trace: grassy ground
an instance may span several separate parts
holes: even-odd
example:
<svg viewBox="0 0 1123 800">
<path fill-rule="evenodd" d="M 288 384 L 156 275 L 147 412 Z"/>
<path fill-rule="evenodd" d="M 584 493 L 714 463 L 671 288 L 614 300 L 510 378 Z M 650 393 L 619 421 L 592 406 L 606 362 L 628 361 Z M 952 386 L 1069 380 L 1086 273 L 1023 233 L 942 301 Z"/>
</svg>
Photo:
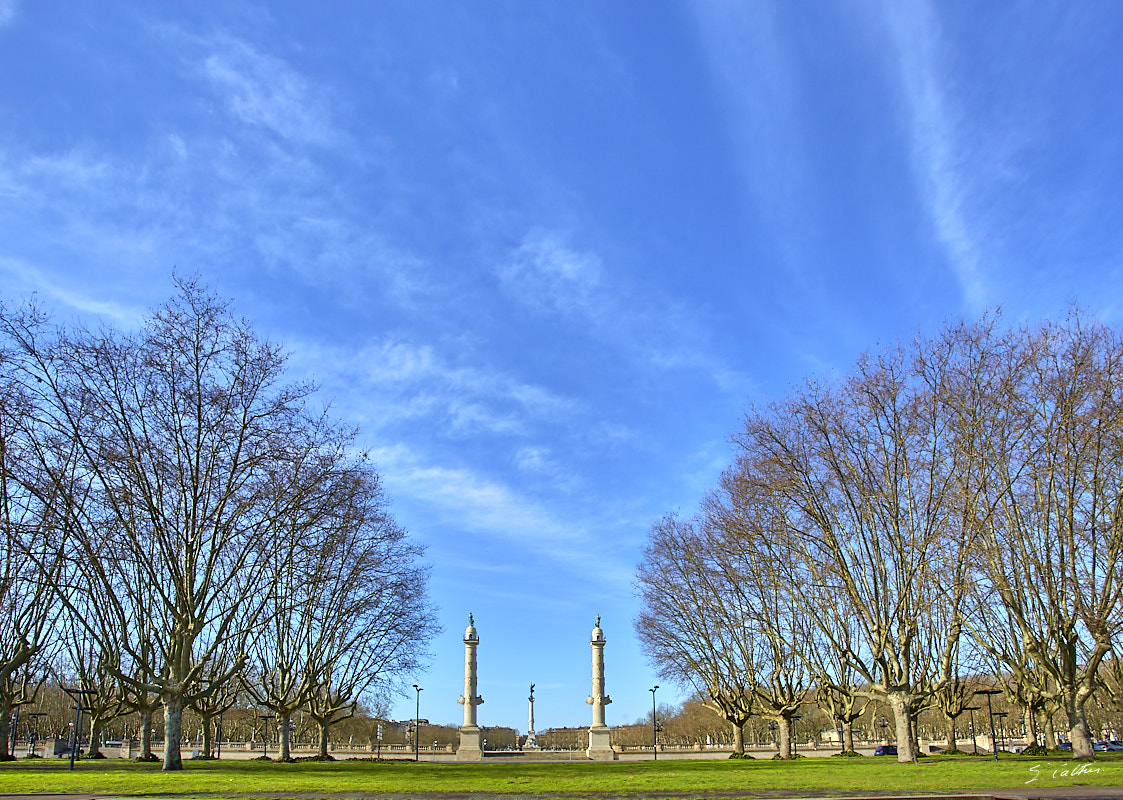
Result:
<svg viewBox="0 0 1123 800">
<path fill-rule="evenodd" d="M 840 794 L 934 792 L 1026 787 L 1123 786 L 1123 757 L 1107 757 L 1091 764 L 1055 759 L 1022 759 L 1010 757 L 997 762 L 978 758 L 928 758 L 913 766 L 884 758 L 845 759 L 817 758 L 792 761 L 676 761 L 607 763 L 437 764 L 402 762 L 351 762 L 282 764 L 262 762 L 186 762 L 182 773 L 162 773 L 158 765 L 113 761 L 80 762 L 72 773 L 61 760 L 0 763 L 0 794 L 36 792 L 141 795 L 165 794 L 267 796 L 355 797 L 374 793 L 430 797 L 443 794 L 547 795 L 570 798 L 622 795 L 647 795 L 696 797 L 734 793 L 742 797 L 834 793 Z"/>
</svg>

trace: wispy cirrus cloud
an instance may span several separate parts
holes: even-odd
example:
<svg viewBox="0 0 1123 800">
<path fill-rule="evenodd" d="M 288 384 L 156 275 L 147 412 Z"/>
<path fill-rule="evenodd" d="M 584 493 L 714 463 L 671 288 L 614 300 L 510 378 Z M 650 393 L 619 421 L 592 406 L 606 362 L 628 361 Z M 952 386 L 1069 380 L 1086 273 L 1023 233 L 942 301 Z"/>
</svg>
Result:
<svg viewBox="0 0 1123 800">
<path fill-rule="evenodd" d="M 226 34 L 210 38 L 206 43 L 211 51 L 199 66 L 201 73 L 221 94 L 230 113 L 244 122 L 270 130 L 284 138 L 311 144 L 329 144 L 336 136 L 329 118 L 324 87 L 316 86 L 280 58 L 260 52 L 247 43 Z"/>
<path fill-rule="evenodd" d="M 252 128 L 268 132 L 293 144 L 325 146 L 338 146 L 342 139 L 342 132 L 333 122 L 330 111 L 333 91 L 331 86 L 316 81 L 293 66 L 286 59 L 225 31 L 201 34 L 172 25 L 159 25 L 152 28 L 153 34 L 164 41 L 189 73 L 200 78 L 232 117 Z"/>
<path fill-rule="evenodd" d="M 767 221 L 765 227 L 773 232 L 774 245 L 785 255 L 798 250 L 803 239 L 806 214 L 798 200 L 810 194 L 805 184 L 809 161 L 802 145 L 800 94 L 796 81 L 795 69 L 778 16 L 778 4 L 768 1 L 743 3 L 731 0 L 688 5 L 709 66 L 710 75 L 727 119 L 727 136 L 755 214 Z M 790 257 L 784 267 L 797 270 L 804 268 L 799 257 Z"/>
<path fill-rule="evenodd" d="M 428 463 L 404 444 L 372 450 L 370 455 L 396 502 L 400 500 L 425 510 L 425 515 L 440 523 L 485 540 L 505 540 L 556 565 L 579 566 L 585 578 L 627 582 L 633 567 L 630 554 L 623 557 L 615 551 L 615 542 L 595 533 L 589 525 L 576 519 L 570 508 L 560 514 L 507 484 L 464 467 L 452 467 Z"/>
<path fill-rule="evenodd" d="M 597 322 L 602 321 L 606 310 L 606 302 L 601 293 L 603 268 L 599 257 L 593 253 L 580 251 L 570 246 L 565 237 L 558 232 L 535 228 L 527 234 L 505 263 L 499 264 L 497 271 L 506 290 L 528 305 L 567 316 L 583 318 Z"/>
<path fill-rule="evenodd" d="M 967 166 L 973 161 L 962 119 L 948 88 L 952 84 L 945 68 L 936 9 L 926 0 L 911 0 L 907 2 L 883 2 L 878 4 L 876 17 L 887 31 L 891 54 L 902 89 L 912 146 L 912 159 L 922 197 L 938 239 L 946 249 L 947 257 L 967 302 L 975 311 L 984 308 L 991 294 L 984 265 L 984 253 L 978 226 L 979 212 L 971 203 L 974 190 Z"/>
<path fill-rule="evenodd" d="M 685 305 L 627 285 L 626 269 L 613 269 L 597 252 L 573 245 L 570 234 L 540 227 L 532 229 L 495 270 L 507 295 L 541 315 L 557 317 L 616 347 L 627 358 L 645 367 L 662 371 L 686 369 L 704 372 L 723 390 L 743 391 L 750 381 L 726 365 L 707 348 L 707 329 L 701 314 Z"/>
<path fill-rule="evenodd" d="M 548 481 L 552 489 L 563 492 L 574 492 L 581 484 L 580 478 L 559 461 L 552 448 L 538 444 L 518 448 L 514 453 L 513 462 L 516 469 L 524 475 L 532 479 Z"/>
<path fill-rule="evenodd" d="M 95 311 L 127 324 L 137 320 L 134 312 L 126 308 L 114 309 L 96 296 L 139 298 L 137 277 L 169 272 L 174 262 L 160 262 L 161 245 L 166 242 L 156 206 L 162 203 L 145 190 L 145 167 L 125 164 L 81 146 L 58 152 L 22 153 L 19 144 L 0 148 L 0 195 L 5 201 L 6 211 L 0 222 L 0 238 L 3 242 L 4 269 L 11 277 L 9 284 L 44 293 L 80 311 Z M 82 279 L 105 268 L 121 282 L 116 285 L 95 279 L 87 283 Z M 162 279 L 145 283 L 164 285 Z"/>
<path fill-rule="evenodd" d="M 447 436 L 469 436 L 483 433 L 519 437 L 530 437 L 540 430 L 564 425 L 583 412 L 579 402 L 495 369 L 488 369 L 475 363 L 457 364 L 434 346 L 389 334 L 358 349 L 330 347 L 314 341 L 291 342 L 294 367 L 323 381 L 328 391 L 347 390 L 350 408 L 367 408 L 365 423 L 379 427 L 428 419 L 431 430 Z"/>
<path fill-rule="evenodd" d="M 420 296 L 437 294 L 426 260 L 393 239 L 387 227 L 334 171 L 340 161 L 362 170 L 369 156 L 356 153 L 329 114 L 333 88 L 319 84 L 276 55 L 224 32 L 204 37 L 173 26 L 147 28 L 166 49 L 202 97 L 215 96 L 229 115 L 204 115 L 186 122 L 176 116 L 154 120 L 149 138 L 123 152 L 104 141 L 75 144 L 62 151 L 42 151 L 22 141 L 0 142 L 0 197 L 11 199 L 11 213 L 0 225 L 13 231 L 5 243 L 7 254 L 29 260 L 48 243 L 32 240 L 39 230 L 52 229 L 51 249 L 70 251 L 85 264 L 103 258 L 167 273 L 175 263 L 189 271 L 222 264 L 224 273 L 234 274 L 256 262 L 277 276 L 292 275 L 321 292 L 332 292 L 345 306 L 362 308 L 376 298 L 383 304 L 410 307 Z"/>
<path fill-rule="evenodd" d="M 75 289 L 73 280 L 65 281 L 54 278 L 45 270 L 23 261 L 10 258 L 0 257 L 0 275 L 4 276 L 4 284 L 26 293 L 36 293 L 50 301 L 60 303 L 70 310 L 85 314 L 93 314 L 113 321 L 127 328 L 138 327 L 147 314 L 147 310 L 143 308 L 106 300 Z"/>
</svg>

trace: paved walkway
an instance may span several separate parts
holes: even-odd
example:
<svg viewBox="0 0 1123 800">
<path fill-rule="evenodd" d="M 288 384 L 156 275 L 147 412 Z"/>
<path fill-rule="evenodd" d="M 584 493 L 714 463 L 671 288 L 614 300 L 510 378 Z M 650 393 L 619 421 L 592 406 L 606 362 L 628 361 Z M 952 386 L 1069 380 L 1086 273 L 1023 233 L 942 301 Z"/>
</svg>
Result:
<svg viewBox="0 0 1123 800">
<path fill-rule="evenodd" d="M 985 792 L 929 795 L 901 795 L 874 793 L 859 795 L 790 795 L 766 793 L 739 793 L 726 791 L 677 793 L 647 793 L 621 794 L 597 792 L 588 794 L 589 799 L 610 798 L 622 800 L 666 800 L 685 797 L 694 800 L 747 800 L 759 798 L 769 800 L 1123 800 L 1123 786 L 1117 787 L 1063 787 L 1032 789 L 994 790 Z M 469 793 L 434 792 L 421 794 L 351 793 L 330 795 L 308 794 L 253 793 L 254 798 L 265 797 L 280 800 L 448 800 L 550 800 L 554 797 L 573 797 L 573 795 L 529 794 L 473 792 Z M 137 800 L 138 796 L 83 794 L 0 794 L 0 800 Z M 144 800 L 234 800 L 242 795 L 232 793 L 219 795 L 192 795 L 144 796 Z"/>
</svg>

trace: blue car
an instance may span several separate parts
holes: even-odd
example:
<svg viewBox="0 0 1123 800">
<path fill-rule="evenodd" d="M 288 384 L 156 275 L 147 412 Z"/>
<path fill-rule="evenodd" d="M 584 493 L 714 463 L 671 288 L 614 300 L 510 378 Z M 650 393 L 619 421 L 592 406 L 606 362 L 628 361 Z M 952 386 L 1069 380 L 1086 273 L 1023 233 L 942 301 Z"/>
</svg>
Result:
<svg viewBox="0 0 1123 800">
<path fill-rule="evenodd" d="M 894 756 L 898 754 L 896 746 L 892 745 L 879 745 L 874 752 L 874 756 Z"/>
</svg>

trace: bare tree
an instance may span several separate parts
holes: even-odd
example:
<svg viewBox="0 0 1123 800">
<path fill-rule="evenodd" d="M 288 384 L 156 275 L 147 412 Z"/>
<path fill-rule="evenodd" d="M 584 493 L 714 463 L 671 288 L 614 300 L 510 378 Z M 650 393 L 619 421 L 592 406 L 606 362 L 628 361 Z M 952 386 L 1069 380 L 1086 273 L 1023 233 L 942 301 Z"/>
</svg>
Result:
<svg viewBox="0 0 1123 800">
<path fill-rule="evenodd" d="M 4 619 L 0 629 L 0 761 L 15 758 L 8 750 L 10 735 L 9 724 L 14 711 L 33 700 L 48 674 L 48 665 L 59 643 L 54 622 L 59 607 L 54 603 L 56 583 L 65 579 L 70 564 L 67 554 L 67 534 L 70 529 L 68 490 L 75 464 L 73 447 L 54 447 L 57 438 L 52 431 L 38 424 L 32 394 L 24 384 L 9 331 L 15 327 L 38 331 L 44 321 L 35 311 L 11 312 L 0 304 L 0 618 Z"/>
<path fill-rule="evenodd" d="M 716 567 L 721 571 L 727 602 L 745 610 L 745 624 L 750 628 L 758 645 L 753 663 L 748 665 L 755 677 L 753 684 L 754 703 L 762 716 L 777 722 L 779 734 L 779 755 L 786 760 L 792 757 L 792 724 L 810 688 L 806 631 L 803 622 L 802 601 L 793 577 L 784 542 L 786 530 L 782 513 L 778 514 L 771 504 L 769 494 L 748 491 L 736 472 L 732 470 L 723 476 L 721 490 L 710 495 L 705 504 L 704 546 L 711 554 Z"/>
<path fill-rule="evenodd" d="M 85 622 L 93 633 L 122 647 L 122 667 L 116 677 L 136 690 L 159 694 L 165 717 L 164 770 L 181 769 L 182 710 L 201 692 L 200 679 L 224 647 L 238 651 L 254 625 L 269 619 L 271 567 L 287 557 L 293 538 L 279 535 L 285 520 L 299 517 L 304 504 L 323 495 L 318 489 L 354 436 L 307 410 L 312 386 L 283 383 L 285 358 L 277 346 L 261 340 L 247 323 L 234 318 L 226 305 L 190 281 L 179 280 L 179 294 L 154 313 L 138 332 L 128 334 L 112 330 L 63 332 L 48 343 L 30 335 L 26 327 L 12 331 L 25 384 L 38 387 L 37 407 L 46 424 L 77 445 L 88 494 L 71 511 L 80 521 L 76 542 L 100 601 Z M 152 636 L 139 634 L 140 609 L 147 612 Z M 241 667 L 241 658 L 216 680 L 222 683 Z M 285 484 L 285 477 L 301 476 L 298 484 Z"/>
<path fill-rule="evenodd" d="M 759 641 L 751 620 L 753 612 L 729 586 L 727 574 L 715 560 L 702 533 L 703 525 L 669 515 L 653 526 L 636 579 L 643 606 L 634 626 L 641 645 L 663 678 L 694 687 L 706 700 L 706 704 L 732 725 L 735 755 L 744 756 L 743 727 L 755 711 L 754 704 Z"/>
<path fill-rule="evenodd" d="M 153 689 L 155 675 L 153 671 L 158 660 L 155 656 L 156 632 L 147 620 L 147 609 L 131 604 L 126 610 L 137 616 L 131 621 L 120 626 L 122 631 L 136 636 L 135 651 L 132 647 L 124 653 L 124 657 L 114 674 L 118 675 L 119 695 L 122 705 L 128 710 L 136 713 L 139 719 L 139 740 L 140 750 L 139 761 L 156 761 L 160 760 L 152 751 L 152 734 L 154 717 L 162 708 L 161 692 Z M 130 677 L 126 680 L 119 677 L 122 672 L 127 673 Z M 143 576 L 138 574 L 134 579 L 143 581 Z M 131 652 L 137 652 L 137 657 L 132 657 Z"/>
<path fill-rule="evenodd" d="M 204 677 L 200 679 L 200 690 L 194 698 L 190 706 L 202 724 L 202 756 L 207 759 L 214 758 L 214 735 L 221 736 L 221 725 L 216 733 L 213 733 L 212 722 L 217 716 L 221 723 L 221 716 L 234 707 L 243 699 L 240 692 L 242 685 L 240 679 L 230 678 L 220 682 L 218 677 L 230 674 L 232 664 L 237 662 L 238 654 L 227 651 L 219 654 L 209 667 Z"/>
<path fill-rule="evenodd" d="M 856 753 L 854 742 L 854 723 L 863 716 L 871 702 L 846 654 L 853 648 L 856 632 L 849 620 L 841 620 L 846 627 L 839 629 L 835 638 L 835 642 L 846 642 L 845 648 L 841 649 L 822 636 L 815 624 L 805 624 L 801 635 L 806 643 L 806 664 L 814 677 L 815 699 L 820 708 L 840 729 L 840 746 L 845 753 Z"/>
<path fill-rule="evenodd" d="M 918 714 L 938 706 L 947 720 L 949 740 L 970 696 L 961 658 L 965 631 L 1025 712 L 1030 730 L 1042 710 L 1051 741 L 1051 708 L 1064 709 L 1077 757 L 1092 757 L 1085 706 L 1101 685 L 1097 673 L 1123 631 L 1123 336 L 1076 313 L 1035 330 L 1003 330 L 997 313 L 974 323 L 953 323 L 933 337 L 863 357 L 844 381 L 809 384 L 768 408 L 751 410 L 735 439 L 737 462 L 723 477 L 718 513 L 709 521 L 729 535 L 720 542 L 700 543 L 706 532 L 670 519 L 655 528 L 638 581 L 647 609 L 636 626 L 655 662 L 678 670 L 747 675 L 745 711 L 772 704 L 751 665 L 777 661 L 783 650 L 769 651 L 769 642 L 797 639 L 760 623 L 786 618 L 781 600 L 798 588 L 815 613 L 821 652 L 807 661 L 830 702 L 846 694 L 824 670 L 822 653 L 837 654 L 843 668 L 855 670 L 862 694 L 890 705 L 895 717 L 900 760 L 916 759 Z M 752 643 L 723 640 L 721 627 L 731 618 L 705 614 L 714 599 L 775 610 L 759 616 Z M 734 624 L 749 627 L 754 616 L 736 611 Z M 659 585 L 674 586 L 675 599 L 660 598 Z M 694 614 L 698 630 L 683 625 Z"/>
<path fill-rule="evenodd" d="M 290 750 L 291 717 L 307 703 L 317 685 L 317 678 L 311 668 L 313 625 L 318 586 L 300 563 L 306 555 L 302 544 L 293 551 L 283 552 L 273 565 L 268 593 L 270 605 L 268 620 L 248 645 L 250 657 L 248 667 L 242 674 L 243 686 L 256 703 L 272 712 L 277 719 L 279 745 L 277 759 L 281 761 L 291 761 Z M 289 526 L 285 533 L 299 538 L 300 533 Z"/>
<path fill-rule="evenodd" d="M 695 694 L 683 702 L 677 709 L 660 705 L 659 718 L 664 727 L 665 736 L 682 744 L 695 744 L 699 745 L 723 743 L 731 741 L 728 723 L 705 704 L 705 697 Z M 650 728 L 650 712 L 645 719 L 645 724 Z"/>
<path fill-rule="evenodd" d="M 1008 447 L 1011 436 L 991 438 L 992 460 L 1003 472 L 994 489 L 993 512 L 982 527 L 983 543 L 978 578 L 984 594 L 996 598 L 1000 603 L 981 605 L 980 612 L 1007 615 L 1025 652 L 1003 650 L 980 636 L 980 642 L 1011 671 L 1025 670 L 1027 662 L 1038 666 L 1049 678 L 1044 697 L 1059 702 L 1067 718 L 1075 758 L 1095 758 L 1084 708 L 1097 689 L 1097 672 L 1119 634 L 1123 612 L 1123 352 L 1119 334 L 1098 324 L 1090 324 L 1074 312 L 1062 323 L 1046 324 L 1026 337 L 1030 367 L 1025 379 L 1008 394 L 1009 431 L 1024 432 L 1024 446 Z"/>
<path fill-rule="evenodd" d="M 306 707 L 320 728 L 320 754 L 326 758 L 329 726 L 352 715 L 361 694 L 378 688 L 389 689 L 403 672 L 417 669 L 426 652 L 426 643 L 437 628 L 426 595 L 428 570 L 419 563 L 422 550 L 411 542 L 389 513 L 379 476 L 362 457 L 342 459 L 330 479 L 322 481 L 322 499 L 303 505 L 301 518 L 288 520 L 288 535 L 300 540 L 291 558 L 276 563 L 271 589 L 274 596 L 273 618 L 253 644 L 253 667 L 244 684 L 257 702 L 279 716 L 281 760 L 288 758 L 288 721 L 297 710 Z"/>
<path fill-rule="evenodd" d="M 747 414 L 745 428 L 738 436 L 740 480 L 775 498 L 772 503 L 783 511 L 791 561 L 801 564 L 808 601 L 823 611 L 815 617 L 822 635 L 853 665 L 872 697 L 886 701 L 894 711 L 900 761 L 916 760 L 913 718 L 917 705 L 930 691 L 934 664 L 948 643 L 947 634 L 926 623 L 935 588 L 930 566 L 952 521 L 953 484 L 947 460 L 948 434 L 938 410 L 939 400 L 919 376 L 912 352 L 899 347 L 859 361 L 852 375 L 838 388 L 809 384 L 803 391 L 771 409 Z M 847 629 L 850 619 L 859 631 L 858 648 L 839 636 Z"/>
<path fill-rule="evenodd" d="M 357 463 L 343 475 L 337 487 L 335 513 L 312 566 L 318 599 L 315 605 L 311 673 L 317 676 L 317 685 L 307 704 L 309 714 L 319 727 L 319 755 L 327 759 L 330 726 L 354 715 L 361 699 L 388 693 L 400 686 L 402 676 L 417 671 L 427 656 L 426 642 L 439 630 L 427 596 L 428 568 L 419 561 L 424 551 L 411 541 L 389 513 L 380 478 L 366 462 Z"/>
</svg>

